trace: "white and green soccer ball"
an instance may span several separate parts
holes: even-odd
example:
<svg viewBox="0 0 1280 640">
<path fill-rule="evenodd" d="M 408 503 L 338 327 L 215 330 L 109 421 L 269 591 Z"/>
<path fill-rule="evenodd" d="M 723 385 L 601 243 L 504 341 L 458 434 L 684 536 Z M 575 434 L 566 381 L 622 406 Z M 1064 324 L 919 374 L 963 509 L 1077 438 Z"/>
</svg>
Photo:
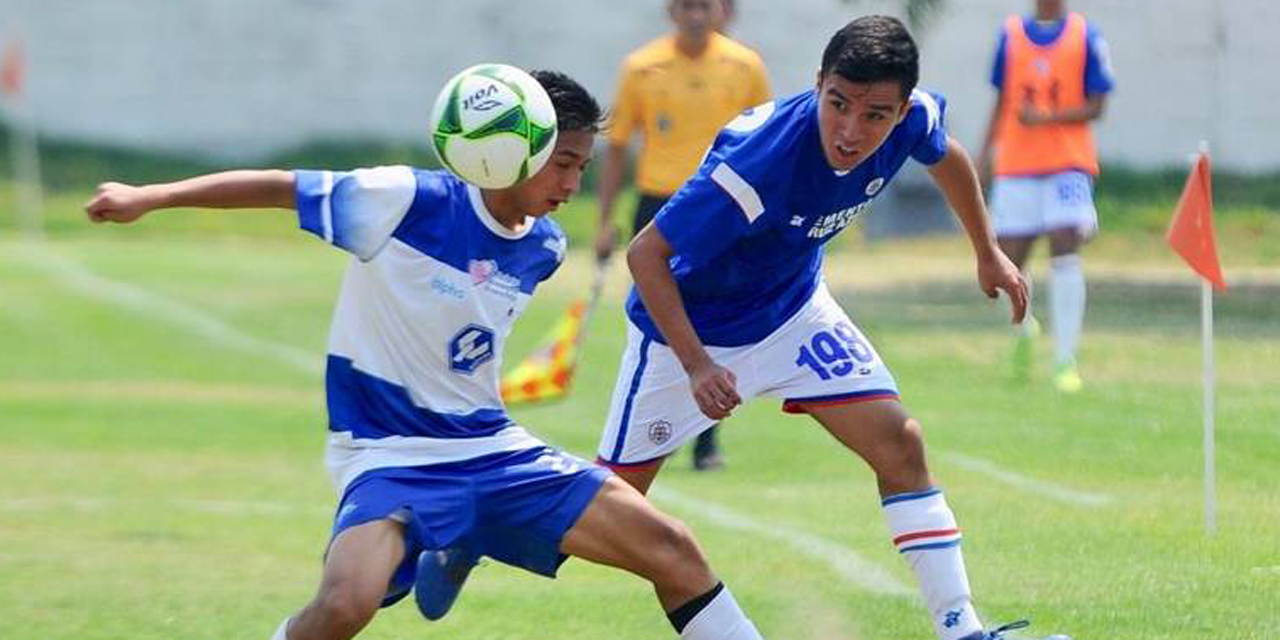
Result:
<svg viewBox="0 0 1280 640">
<path fill-rule="evenodd" d="M 537 173 L 545 164 L 553 151 L 557 135 L 555 110 L 545 90 L 531 75 L 517 68 L 502 64 L 480 64 L 462 71 L 447 82 L 436 101 L 431 118 L 432 145 L 442 165 L 463 180 L 484 189 L 499 189 L 512 186 Z"/>
</svg>

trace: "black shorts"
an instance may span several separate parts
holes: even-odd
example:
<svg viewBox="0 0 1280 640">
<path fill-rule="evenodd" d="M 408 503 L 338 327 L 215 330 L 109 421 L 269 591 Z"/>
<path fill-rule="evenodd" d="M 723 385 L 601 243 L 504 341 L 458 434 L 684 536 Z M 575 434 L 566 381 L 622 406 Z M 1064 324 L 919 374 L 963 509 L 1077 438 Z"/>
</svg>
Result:
<svg viewBox="0 0 1280 640">
<path fill-rule="evenodd" d="M 660 209 L 665 205 L 671 196 L 658 196 L 641 193 L 637 205 L 633 220 L 632 235 L 633 237 L 639 233 L 655 216 Z"/>
</svg>

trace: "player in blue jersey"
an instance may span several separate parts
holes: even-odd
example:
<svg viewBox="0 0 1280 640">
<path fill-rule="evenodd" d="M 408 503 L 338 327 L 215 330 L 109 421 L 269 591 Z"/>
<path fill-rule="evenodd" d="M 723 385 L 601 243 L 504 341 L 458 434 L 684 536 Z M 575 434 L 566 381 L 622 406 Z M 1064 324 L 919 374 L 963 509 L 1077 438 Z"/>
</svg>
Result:
<svg viewBox="0 0 1280 640">
<path fill-rule="evenodd" d="M 823 245 L 861 213 L 910 157 L 924 164 L 958 216 L 976 253 L 978 284 L 989 297 L 1002 290 L 1012 299 L 1014 322 L 1025 313 L 1026 289 L 1017 269 L 999 249 L 987 219 L 976 173 L 963 148 L 945 133 L 943 97 L 916 89 L 919 56 L 911 36 L 897 19 L 873 15 L 854 20 L 835 34 L 824 51 L 816 89 L 754 108 L 733 121 L 718 135 L 700 168 L 630 245 L 627 258 L 635 284 L 628 302 L 629 338 L 597 457 L 642 491 L 648 490 L 666 455 L 748 399 L 759 395 L 781 399 L 784 411 L 810 414 L 842 444 L 862 457 L 876 473 L 882 504 L 896 544 L 917 575 L 936 632 L 942 640 L 991 640 L 1008 628 L 985 631 L 973 607 L 955 518 L 927 469 L 921 426 L 902 408 L 895 380 L 871 344 L 830 295 L 821 275 Z"/>
<path fill-rule="evenodd" d="M 444 172 L 387 167 L 350 171 L 232 171 L 160 185 L 104 184 L 85 208 L 92 221 L 132 222 L 151 211 L 168 207 L 296 208 L 302 228 L 353 254 L 333 317 L 326 376 L 329 434 L 326 461 L 340 496 L 319 591 L 307 606 L 280 624 L 272 640 L 324 640 L 353 638 L 379 609 L 413 592 L 424 616 L 435 620 L 447 613 L 468 573 L 482 555 L 553 578 L 567 554 L 619 568 L 649 579 L 676 632 L 688 640 L 757 640 L 761 636 L 709 568 L 685 525 L 655 509 L 637 490 L 605 470 L 545 445 L 506 416 L 497 385 L 503 341 L 537 285 L 555 272 L 565 253 L 565 237 L 547 216 L 579 189 L 602 112 L 582 86 L 560 73 L 534 72 L 555 105 L 560 136 L 548 165 L 529 180 L 509 189 L 481 191 Z"/>
</svg>

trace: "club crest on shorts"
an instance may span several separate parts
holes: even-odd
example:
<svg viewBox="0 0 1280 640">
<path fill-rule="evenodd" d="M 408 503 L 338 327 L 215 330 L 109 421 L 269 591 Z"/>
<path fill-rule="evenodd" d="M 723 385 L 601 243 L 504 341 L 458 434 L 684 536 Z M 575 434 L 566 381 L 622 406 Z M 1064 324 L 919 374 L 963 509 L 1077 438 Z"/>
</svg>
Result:
<svg viewBox="0 0 1280 640">
<path fill-rule="evenodd" d="M 659 419 L 652 422 L 647 425 L 647 429 L 650 440 L 655 444 L 661 445 L 670 439 L 673 433 L 671 423 L 667 421 Z"/>
</svg>

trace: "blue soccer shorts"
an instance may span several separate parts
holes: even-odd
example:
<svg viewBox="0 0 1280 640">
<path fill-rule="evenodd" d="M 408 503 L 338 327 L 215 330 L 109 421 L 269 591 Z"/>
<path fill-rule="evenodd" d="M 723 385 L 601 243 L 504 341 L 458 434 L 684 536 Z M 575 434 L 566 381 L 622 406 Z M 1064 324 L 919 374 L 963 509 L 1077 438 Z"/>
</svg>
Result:
<svg viewBox="0 0 1280 640">
<path fill-rule="evenodd" d="M 367 470 L 347 486 L 335 516 L 332 534 L 334 539 L 345 529 L 387 517 L 405 523 L 406 555 L 394 574 L 383 606 L 388 606 L 407 594 L 415 579 L 416 561 L 422 550 L 464 546 L 481 555 L 552 578 L 566 558 L 560 551 L 561 541 L 588 506 L 611 472 L 550 447 L 543 446 L 515 451 L 495 453 L 462 461 L 411 467 L 390 467 Z"/>
</svg>

